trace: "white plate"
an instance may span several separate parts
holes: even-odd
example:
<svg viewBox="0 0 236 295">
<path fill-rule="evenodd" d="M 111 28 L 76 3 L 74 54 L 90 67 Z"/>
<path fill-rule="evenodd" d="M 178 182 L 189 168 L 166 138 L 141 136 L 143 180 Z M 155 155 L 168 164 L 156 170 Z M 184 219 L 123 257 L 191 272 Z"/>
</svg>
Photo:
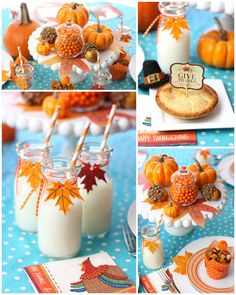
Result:
<svg viewBox="0 0 236 295">
<path fill-rule="evenodd" d="M 143 50 L 140 45 L 137 45 L 136 50 L 137 54 L 137 58 L 138 62 L 136 66 L 137 75 L 139 75 L 142 70 L 143 66 L 143 62 L 145 61 L 145 55 Z"/>
<path fill-rule="evenodd" d="M 216 236 L 210 236 L 212 237 L 207 237 L 196 240 L 190 243 L 183 248 L 176 256 L 179 255 L 184 255 L 185 251 L 192 252 L 190 253 L 195 253 L 200 250 L 204 248 L 208 247 L 213 240 L 226 240 L 228 244 L 231 248 L 234 244 L 234 240 L 232 237 Z M 190 281 L 189 280 L 187 275 L 182 275 L 175 272 L 172 272 L 175 283 L 181 293 L 199 293 L 192 285 Z M 219 286 L 220 283 L 221 285 L 221 279 L 220 281 L 216 281 L 212 280 L 206 275 L 204 279 L 209 285 L 211 285 L 215 287 Z M 172 268 L 175 268 L 174 264 Z M 232 272 L 231 275 L 233 276 Z M 220 285 L 223 287 L 225 286 Z"/>
<path fill-rule="evenodd" d="M 2 50 L 2 70 L 7 71 L 9 74 L 10 76 L 10 61 L 13 61 L 13 59 L 9 53 L 8 53 L 4 50 Z M 8 81 L 2 81 L 2 85 L 6 83 Z"/>
<path fill-rule="evenodd" d="M 136 202 L 134 201 L 129 208 L 128 213 L 128 224 L 131 230 L 136 237 Z"/>
<path fill-rule="evenodd" d="M 162 111 L 158 106 L 156 102 L 156 95 L 157 89 L 149 89 L 150 96 L 145 96 L 145 104 L 143 103 L 144 99 L 142 96 L 138 96 L 139 122 L 138 127 L 140 131 L 159 131 L 182 130 L 207 129 L 218 128 L 216 129 L 225 128 L 234 128 L 234 114 L 226 91 L 224 85 L 222 81 L 218 79 L 207 79 L 203 82 L 211 87 L 217 92 L 219 100 L 217 105 L 211 113 L 205 117 L 193 120 L 182 120 L 168 114 Z M 152 123 L 150 127 L 148 127 L 142 124 L 143 120 L 150 115 Z"/>
<path fill-rule="evenodd" d="M 234 186 L 234 178 L 230 171 L 230 167 L 233 162 L 234 164 L 234 154 L 232 154 L 225 157 L 219 162 L 218 167 L 218 173 L 221 178 L 227 183 L 233 186 Z"/>
<path fill-rule="evenodd" d="M 129 71 L 132 78 L 136 83 L 137 78 L 136 80 L 136 56 L 132 56 L 129 64 Z"/>
</svg>

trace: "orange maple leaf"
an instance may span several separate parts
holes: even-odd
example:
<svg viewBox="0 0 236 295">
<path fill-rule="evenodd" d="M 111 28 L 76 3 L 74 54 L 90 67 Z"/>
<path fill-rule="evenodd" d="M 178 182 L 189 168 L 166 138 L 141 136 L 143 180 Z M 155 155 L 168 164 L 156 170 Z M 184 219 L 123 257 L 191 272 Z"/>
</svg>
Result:
<svg viewBox="0 0 236 295">
<path fill-rule="evenodd" d="M 189 252 L 185 251 L 185 254 L 182 256 L 180 256 L 180 255 L 173 258 L 172 259 L 176 265 L 176 269 L 175 267 L 174 272 L 178 272 L 177 273 L 185 275 L 186 273 L 186 269 L 187 263 L 190 258 L 193 254 Z"/>
<path fill-rule="evenodd" d="M 59 206 L 59 210 L 64 212 L 65 216 L 69 209 L 69 205 L 73 205 L 71 198 L 77 198 L 83 200 L 83 199 L 79 192 L 80 189 L 78 188 L 72 183 L 69 181 L 67 181 L 63 183 L 59 182 L 50 182 L 50 187 L 47 188 L 48 192 L 48 197 L 47 195 L 46 201 L 51 200 L 57 200 L 55 206 Z"/>
<path fill-rule="evenodd" d="M 40 166 L 40 162 L 36 162 L 34 163 L 30 161 L 24 161 L 24 162 L 19 168 L 19 173 L 18 177 L 24 176 L 29 178 L 28 179 L 27 182 L 30 183 L 31 187 L 34 189 L 36 189 L 39 185 L 43 176 L 41 172 Z"/>
<path fill-rule="evenodd" d="M 149 198 L 146 199 L 142 202 L 149 203 L 151 206 L 151 210 L 155 210 L 162 209 L 168 202 L 169 201 L 161 202 L 156 202 L 152 200 Z"/>
<path fill-rule="evenodd" d="M 143 245 L 143 247 L 149 248 L 147 249 L 152 253 L 154 253 L 159 247 L 160 249 L 160 247 L 159 243 L 155 240 L 151 241 L 152 240 L 144 240 Z"/>
<path fill-rule="evenodd" d="M 133 38 L 128 34 L 124 35 L 122 34 L 120 38 L 120 41 L 127 42 L 128 42 Z"/>
<path fill-rule="evenodd" d="M 180 17 L 175 17 L 177 18 L 165 18 L 163 23 L 164 27 L 163 30 L 170 30 L 171 35 L 177 40 L 181 37 L 183 33 L 183 29 L 185 29 L 190 30 L 187 21 Z"/>
</svg>

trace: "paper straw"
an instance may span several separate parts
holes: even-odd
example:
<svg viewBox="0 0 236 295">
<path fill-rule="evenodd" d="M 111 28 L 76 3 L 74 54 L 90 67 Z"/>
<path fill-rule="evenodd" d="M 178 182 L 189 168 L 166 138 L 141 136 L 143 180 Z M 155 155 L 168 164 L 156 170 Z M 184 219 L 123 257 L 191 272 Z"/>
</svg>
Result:
<svg viewBox="0 0 236 295">
<path fill-rule="evenodd" d="M 20 46 L 17 47 L 20 61 L 20 63 L 22 67 L 23 70 L 23 61 L 21 51 Z"/>
<path fill-rule="evenodd" d="M 56 109 L 52 117 L 48 131 L 46 136 L 44 142 L 46 146 L 49 144 L 51 136 L 52 136 L 52 133 L 56 123 L 58 117 L 61 109 L 61 106 L 58 105 L 57 104 Z"/>
<path fill-rule="evenodd" d="M 157 231 L 159 232 L 160 231 L 160 227 L 162 222 L 163 216 L 163 211 L 160 216 L 160 218 L 158 222 L 157 223 Z"/>
<path fill-rule="evenodd" d="M 102 141 L 100 147 L 100 152 L 104 152 L 105 146 L 106 146 L 106 142 L 108 138 L 111 128 L 112 123 L 116 110 L 117 106 L 114 104 L 113 104 L 109 115 L 106 127 L 104 133 Z"/>
<path fill-rule="evenodd" d="M 90 124 L 92 123 L 88 122 L 87 122 L 84 127 L 84 128 L 80 137 L 76 148 L 74 153 L 70 164 L 70 168 L 73 168 L 75 165 L 76 164 L 79 153 L 80 152 L 82 148 L 86 137 L 88 133 L 90 128 Z"/>
<path fill-rule="evenodd" d="M 101 65 L 100 54 L 98 50 L 97 52 L 97 56 L 98 70 L 98 77 L 101 77 Z"/>
<path fill-rule="evenodd" d="M 120 33 L 122 36 L 123 32 L 123 17 L 121 14 L 120 19 Z"/>
</svg>

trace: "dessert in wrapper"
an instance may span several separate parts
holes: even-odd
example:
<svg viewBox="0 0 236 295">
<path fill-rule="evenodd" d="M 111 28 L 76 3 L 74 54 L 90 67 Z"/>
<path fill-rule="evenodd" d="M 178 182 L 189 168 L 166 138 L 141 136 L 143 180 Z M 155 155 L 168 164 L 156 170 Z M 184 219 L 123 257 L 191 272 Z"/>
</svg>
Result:
<svg viewBox="0 0 236 295">
<path fill-rule="evenodd" d="M 210 245 L 206 251 L 204 259 L 207 272 L 208 276 L 212 279 L 217 280 L 221 279 L 227 276 L 230 265 L 232 259 L 232 255 L 228 246 L 227 242 L 222 240 L 223 241 L 213 241 Z"/>
<path fill-rule="evenodd" d="M 109 65 L 109 70 L 112 76 L 112 80 L 115 81 L 121 81 L 125 79 L 128 71 L 129 61 L 126 57 L 125 59 L 119 60 L 110 66 Z"/>
</svg>

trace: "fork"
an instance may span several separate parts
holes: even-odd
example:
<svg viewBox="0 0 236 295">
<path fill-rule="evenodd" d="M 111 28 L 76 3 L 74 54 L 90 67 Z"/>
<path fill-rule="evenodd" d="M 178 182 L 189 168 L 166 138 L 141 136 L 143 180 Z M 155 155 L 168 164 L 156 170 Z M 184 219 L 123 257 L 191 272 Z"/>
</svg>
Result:
<svg viewBox="0 0 236 295">
<path fill-rule="evenodd" d="M 166 286 L 172 287 L 177 293 L 180 293 L 179 289 L 177 287 L 172 279 L 168 276 L 163 268 L 164 267 L 159 267 L 157 270 L 157 272 L 160 277 Z"/>
<path fill-rule="evenodd" d="M 134 235 L 130 230 L 127 225 L 123 224 L 122 225 L 122 230 L 124 238 L 125 243 L 129 252 L 132 256 L 136 257 L 136 239 Z"/>
</svg>

